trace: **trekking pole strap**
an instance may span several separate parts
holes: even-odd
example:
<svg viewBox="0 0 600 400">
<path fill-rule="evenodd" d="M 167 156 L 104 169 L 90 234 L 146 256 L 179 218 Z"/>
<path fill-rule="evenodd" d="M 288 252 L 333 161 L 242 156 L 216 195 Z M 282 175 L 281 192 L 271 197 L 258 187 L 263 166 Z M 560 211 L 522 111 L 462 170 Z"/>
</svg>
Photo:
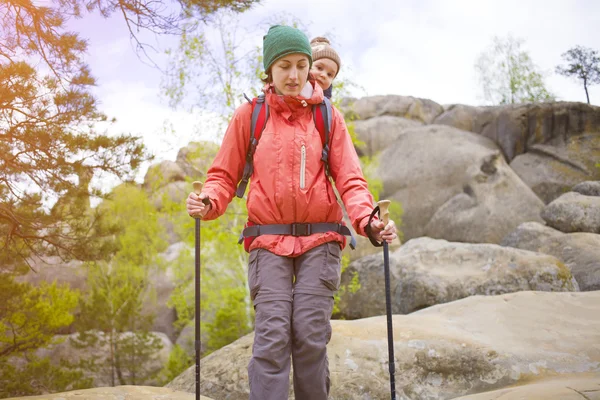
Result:
<svg viewBox="0 0 600 400">
<path fill-rule="evenodd" d="M 267 234 L 274 235 L 289 235 L 298 237 L 303 236 L 309 236 L 317 233 L 336 232 L 345 236 L 351 236 L 350 245 L 353 250 L 356 246 L 356 241 L 349 228 L 343 224 L 333 223 L 294 223 L 292 224 L 281 224 L 255 225 L 249 226 L 244 229 L 240 238 L 239 243 L 243 241 L 244 238 L 250 237 L 254 237 Z"/>
</svg>

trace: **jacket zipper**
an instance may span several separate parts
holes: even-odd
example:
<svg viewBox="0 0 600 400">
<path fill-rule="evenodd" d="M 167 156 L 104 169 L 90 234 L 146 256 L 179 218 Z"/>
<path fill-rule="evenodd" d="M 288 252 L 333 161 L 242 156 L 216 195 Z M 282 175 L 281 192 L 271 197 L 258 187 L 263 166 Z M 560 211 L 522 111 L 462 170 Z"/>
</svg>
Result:
<svg viewBox="0 0 600 400">
<path fill-rule="evenodd" d="M 305 178 L 306 158 L 306 150 L 305 145 L 301 145 L 301 153 L 300 174 L 300 189 L 304 189 L 305 187 Z"/>
</svg>

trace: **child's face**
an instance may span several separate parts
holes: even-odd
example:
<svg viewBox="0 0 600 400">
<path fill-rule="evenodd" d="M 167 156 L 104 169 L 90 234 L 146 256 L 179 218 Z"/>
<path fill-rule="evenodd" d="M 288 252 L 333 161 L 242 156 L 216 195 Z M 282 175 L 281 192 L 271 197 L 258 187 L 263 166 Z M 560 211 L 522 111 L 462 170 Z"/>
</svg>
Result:
<svg viewBox="0 0 600 400">
<path fill-rule="evenodd" d="M 284 95 L 295 96 L 299 95 L 306 83 L 308 78 L 309 68 L 309 59 L 305 54 L 295 53 L 282 57 L 276 61 L 271 68 L 273 82 L 277 94 Z"/>
<path fill-rule="evenodd" d="M 311 71 L 317 82 L 321 87 L 324 90 L 330 87 L 338 71 L 337 64 L 333 60 L 326 58 L 322 58 L 314 61 Z"/>
</svg>

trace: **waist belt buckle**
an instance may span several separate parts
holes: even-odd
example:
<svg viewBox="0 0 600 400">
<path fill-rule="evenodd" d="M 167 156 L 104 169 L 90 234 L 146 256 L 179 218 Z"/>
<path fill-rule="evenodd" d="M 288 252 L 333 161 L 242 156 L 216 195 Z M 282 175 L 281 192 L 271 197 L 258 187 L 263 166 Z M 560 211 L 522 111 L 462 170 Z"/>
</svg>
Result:
<svg viewBox="0 0 600 400">
<path fill-rule="evenodd" d="M 311 224 L 307 223 L 295 223 L 291 224 L 291 232 L 292 236 L 310 236 L 311 234 Z"/>
</svg>

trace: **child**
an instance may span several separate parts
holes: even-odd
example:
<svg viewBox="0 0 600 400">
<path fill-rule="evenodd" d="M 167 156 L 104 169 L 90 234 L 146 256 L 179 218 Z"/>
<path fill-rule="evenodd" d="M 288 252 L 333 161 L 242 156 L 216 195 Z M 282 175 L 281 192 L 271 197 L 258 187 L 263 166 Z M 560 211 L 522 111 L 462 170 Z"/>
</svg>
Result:
<svg viewBox="0 0 600 400">
<path fill-rule="evenodd" d="M 248 280 L 251 299 L 255 308 L 255 333 L 251 359 L 248 366 L 250 400 L 288 400 L 290 367 L 293 361 L 293 382 L 296 400 L 327 400 L 330 384 L 326 346 L 331 336 L 330 318 L 333 306 L 333 295 L 339 289 L 340 279 L 341 245 L 348 228 L 342 225 L 342 212 L 321 162 L 322 142 L 312 116 L 312 105 L 323 102 L 323 90 L 309 76 L 312 60 L 312 51 L 307 37 L 299 29 L 275 25 L 263 39 L 263 61 L 266 74 L 265 101 L 269 106 L 269 116 L 255 151 L 247 205 L 250 226 L 244 230 L 244 235 L 256 237 L 249 248 Z M 192 216 L 201 216 L 206 220 L 215 219 L 224 213 L 243 174 L 250 135 L 252 106 L 246 102 L 236 110 L 228 127 L 220 149 L 207 174 L 207 178 L 201 194 L 190 193 L 187 200 L 187 212 Z M 386 226 L 378 220 L 369 221 L 374 202 L 361 171 L 359 161 L 341 113 L 333 107 L 329 168 L 356 232 L 374 240 L 390 242 L 396 238 L 396 229 L 392 220 Z M 206 198 L 210 199 L 207 206 L 201 201 Z"/>
<path fill-rule="evenodd" d="M 310 71 L 313 76 L 322 89 L 326 97 L 331 98 L 332 92 L 332 84 L 333 80 L 337 75 L 341 66 L 341 60 L 338 54 L 331 46 L 329 40 L 323 37 L 315 37 L 311 42 L 313 65 Z"/>
</svg>

